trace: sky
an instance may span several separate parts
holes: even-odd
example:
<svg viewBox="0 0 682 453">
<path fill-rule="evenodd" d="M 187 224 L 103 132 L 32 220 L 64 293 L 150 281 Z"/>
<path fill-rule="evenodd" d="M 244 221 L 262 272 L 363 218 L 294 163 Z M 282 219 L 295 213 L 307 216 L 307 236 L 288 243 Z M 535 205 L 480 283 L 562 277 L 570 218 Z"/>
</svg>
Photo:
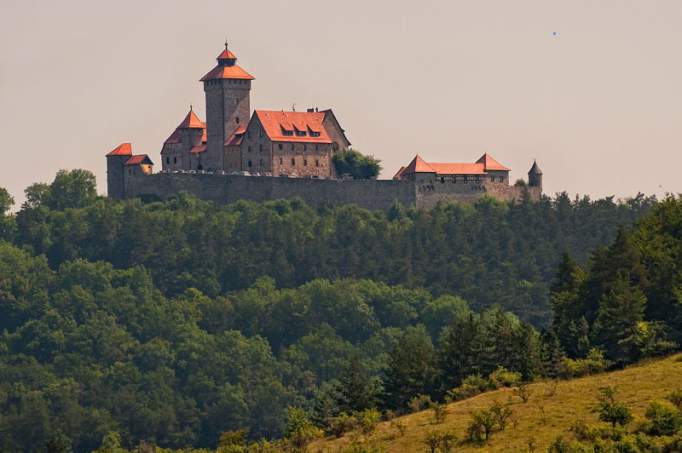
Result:
<svg viewBox="0 0 682 453">
<path fill-rule="evenodd" d="M 682 0 L 415 0 L 163 1 L 56 1 L 0 0 L 0 182 L 21 204 L 24 188 L 35 182 L 50 182 L 58 169 L 85 168 L 96 173 L 99 193 L 106 193 L 105 154 L 122 142 L 132 142 L 134 153 L 148 153 L 159 168 L 162 143 L 184 117 L 190 105 L 205 120 L 204 91 L 198 79 L 212 68 L 226 38 L 242 67 L 255 76 L 251 96 L 251 109 L 332 108 L 355 148 L 382 160 L 382 178 L 390 178 L 401 165 L 406 165 L 417 153 L 431 162 L 473 162 L 486 151 L 512 170 L 511 180 L 524 177 L 535 158 L 543 171 L 545 192 L 624 197 L 682 191 Z"/>
</svg>

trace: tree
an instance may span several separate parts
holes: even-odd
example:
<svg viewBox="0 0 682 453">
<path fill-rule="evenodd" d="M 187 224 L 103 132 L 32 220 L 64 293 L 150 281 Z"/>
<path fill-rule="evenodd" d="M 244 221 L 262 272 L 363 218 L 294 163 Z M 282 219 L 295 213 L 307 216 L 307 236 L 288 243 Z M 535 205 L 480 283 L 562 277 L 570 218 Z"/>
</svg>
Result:
<svg viewBox="0 0 682 453">
<path fill-rule="evenodd" d="M 389 362 L 384 381 L 384 406 L 396 409 L 404 409 L 412 397 L 421 394 L 428 394 L 432 392 L 436 376 L 435 355 L 431 340 L 423 325 L 409 327 L 399 338 L 389 355 Z"/>
<path fill-rule="evenodd" d="M 358 151 L 353 149 L 349 149 L 338 152 L 333 155 L 333 161 L 337 175 L 349 175 L 354 179 L 368 179 L 377 177 L 382 168 L 379 160 L 372 156 L 364 155 Z"/>
<path fill-rule="evenodd" d="M 92 203 L 97 198 L 96 185 L 96 179 L 93 173 L 86 170 L 76 169 L 74 170 L 60 170 L 53 181 L 50 185 L 48 204 L 51 209 L 60 210 L 68 208 L 82 208 Z"/>
<path fill-rule="evenodd" d="M 287 421 L 285 435 L 286 438 L 297 451 L 303 451 L 306 445 L 315 438 L 321 436 L 321 431 L 312 424 L 308 416 L 304 410 L 300 408 L 291 407 L 287 409 Z"/>
<path fill-rule="evenodd" d="M 599 418 L 600 420 L 611 424 L 614 429 L 618 425 L 625 426 L 633 419 L 629 409 L 621 402 L 617 401 L 616 396 L 616 391 L 614 387 L 602 387 L 600 389 L 599 402 L 594 410 L 599 413 Z"/>
<path fill-rule="evenodd" d="M 0 187 L 0 217 L 4 216 L 14 204 L 14 199 L 5 188 Z"/>
<path fill-rule="evenodd" d="M 1 187 L 0 188 L 0 240 L 6 239 L 7 240 L 11 239 L 14 231 L 14 218 L 6 215 L 14 204 L 14 200 L 7 190 Z"/>
<path fill-rule="evenodd" d="M 358 412 L 376 407 L 378 399 L 380 387 L 376 379 L 370 375 L 358 355 L 354 355 L 347 366 L 340 375 L 339 380 L 341 400 L 338 405 L 342 412 Z"/>
</svg>

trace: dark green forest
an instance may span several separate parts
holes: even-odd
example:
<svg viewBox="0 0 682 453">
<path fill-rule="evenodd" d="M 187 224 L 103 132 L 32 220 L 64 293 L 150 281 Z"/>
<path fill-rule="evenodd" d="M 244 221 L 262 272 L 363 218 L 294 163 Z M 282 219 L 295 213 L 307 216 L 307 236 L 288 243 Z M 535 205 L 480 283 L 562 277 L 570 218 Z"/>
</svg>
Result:
<svg viewBox="0 0 682 453">
<path fill-rule="evenodd" d="M 367 211 L 353 206 L 313 209 L 296 200 L 219 206 L 183 195 L 166 202 L 116 201 L 96 196 L 94 176 L 85 170 L 60 171 L 52 183 L 30 185 L 20 211 L 10 215 L 11 196 L 0 191 L 0 451 L 91 451 L 113 432 L 129 447 L 144 441 L 167 447 L 216 446 L 222 433 L 246 429 L 250 439 L 282 437 L 297 407 L 318 427 L 330 433 L 345 415 L 370 410 L 405 412 L 420 395 L 437 401 L 453 395 L 474 377 L 506 370 L 526 381 L 541 377 L 570 377 L 677 350 L 682 338 L 682 198 L 670 197 L 660 201 L 641 195 L 629 200 L 570 198 L 563 193 L 536 203 L 505 204 L 487 198 L 473 205 L 444 204 L 427 213 L 396 206 L 388 213 Z"/>
</svg>

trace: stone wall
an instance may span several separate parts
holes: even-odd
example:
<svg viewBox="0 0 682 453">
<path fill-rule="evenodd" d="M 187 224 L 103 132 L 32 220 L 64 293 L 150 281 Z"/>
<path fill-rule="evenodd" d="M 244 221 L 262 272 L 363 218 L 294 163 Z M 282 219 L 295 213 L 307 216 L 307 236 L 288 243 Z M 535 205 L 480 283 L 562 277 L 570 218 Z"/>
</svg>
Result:
<svg viewBox="0 0 682 453">
<path fill-rule="evenodd" d="M 503 184 L 484 183 L 456 184 L 444 184 L 434 180 L 408 181 L 386 180 L 343 180 L 231 175 L 172 173 L 161 173 L 147 176 L 126 176 L 125 196 L 157 199 L 165 199 L 184 191 L 203 199 L 227 204 L 241 200 L 264 201 L 299 197 L 312 206 L 355 204 L 364 208 L 378 210 L 388 210 L 396 200 L 406 206 L 412 206 L 421 209 L 431 209 L 440 201 L 474 202 L 486 195 L 507 201 L 518 200 L 522 195 L 523 189 Z M 528 191 L 532 199 L 540 199 L 540 189 L 530 187 Z"/>
</svg>

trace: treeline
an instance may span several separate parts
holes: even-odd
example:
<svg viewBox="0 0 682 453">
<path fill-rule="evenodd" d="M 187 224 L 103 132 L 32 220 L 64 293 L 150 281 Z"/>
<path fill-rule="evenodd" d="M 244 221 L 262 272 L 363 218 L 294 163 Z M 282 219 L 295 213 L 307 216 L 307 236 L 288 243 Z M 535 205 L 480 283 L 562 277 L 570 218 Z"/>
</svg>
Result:
<svg viewBox="0 0 682 453">
<path fill-rule="evenodd" d="M 13 220 L 12 242 L 48 259 L 49 266 L 56 270 L 62 263 L 79 258 L 112 263 L 119 270 L 141 265 L 151 273 L 155 285 L 170 298 L 193 287 L 212 297 L 249 287 L 261 276 L 271 276 L 279 287 L 295 287 L 315 279 L 363 278 L 412 287 L 424 287 L 434 294 L 458 294 L 478 310 L 499 305 L 537 326 L 550 325 L 549 285 L 564 251 L 584 265 L 591 251 L 612 241 L 619 227 L 628 226 L 650 210 L 656 199 L 640 196 L 619 203 L 610 198 L 592 201 L 587 197 L 571 200 L 565 193 L 534 203 L 505 204 L 487 198 L 474 205 L 444 204 L 431 211 L 406 210 L 398 205 L 387 214 L 348 206 L 315 210 L 299 201 L 276 201 L 260 204 L 245 202 L 221 207 L 183 195 L 164 203 L 143 203 L 138 200 L 116 201 L 96 197 L 94 177 L 86 171 L 60 172 L 51 184 L 36 184 L 26 189 L 27 200 Z"/>
<path fill-rule="evenodd" d="M 650 215 L 641 220 L 634 230 L 620 230 L 612 246 L 599 248 L 592 254 L 584 271 L 569 255 L 564 256 L 550 294 L 554 314 L 551 330 L 564 353 L 573 358 L 586 357 L 591 349 L 596 348 L 604 352 L 606 358 L 617 364 L 631 363 L 644 356 L 655 355 L 675 348 L 682 343 L 682 197 L 668 197 L 659 203 Z"/>
<path fill-rule="evenodd" d="M 92 174 L 79 171 L 59 173 L 54 182 L 27 188 L 27 201 L 17 215 L 6 215 L 11 199 L 1 192 L 0 305 L 0 451 L 43 451 L 50 444 L 54 451 L 92 451 L 105 439 L 118 439 L 129 448 L 143 441 L 166 447 L 216 446 L 219 440 L 246 431 L 251 439 L 291 436 L 291 424 L 337 433 L 349 419 L 372 419 L 377 410 L 403 412 L 426 401 L 464 397 L 489 388 L 503 375 L 526 381 L 543 376 L 569 376 L 602 370 L 609 362 L 622 363 L 675 349 L 679 340 L 681 199 L 669 198 L 659 203 L 642 197 L 626 202 L 557 199 L 508 206 L 487 199 L 473 206 L 443 205 L 430 212 L 406 211 L 397 206 L 389 215 L 348 207 L 314 210 L 299 202 L 245 203 L 222 207 L 181 196 L 167 203 L 116 202 L 96 197 Z M 555 276 L 562 250 L 568 250 L 587 271 L 565 258 L 557 280 Z M 652 212 L 631 232 L 617 230 L 653 208 Z M 617 235 L 616 242 L 590 256 L 585 244 L 607 244 Z M 521 317 L 539 324 L 551 318 L 551 328 L 540 332 Z M 550 285 L 554 317 L 547 306 Z"/>
</svg>

